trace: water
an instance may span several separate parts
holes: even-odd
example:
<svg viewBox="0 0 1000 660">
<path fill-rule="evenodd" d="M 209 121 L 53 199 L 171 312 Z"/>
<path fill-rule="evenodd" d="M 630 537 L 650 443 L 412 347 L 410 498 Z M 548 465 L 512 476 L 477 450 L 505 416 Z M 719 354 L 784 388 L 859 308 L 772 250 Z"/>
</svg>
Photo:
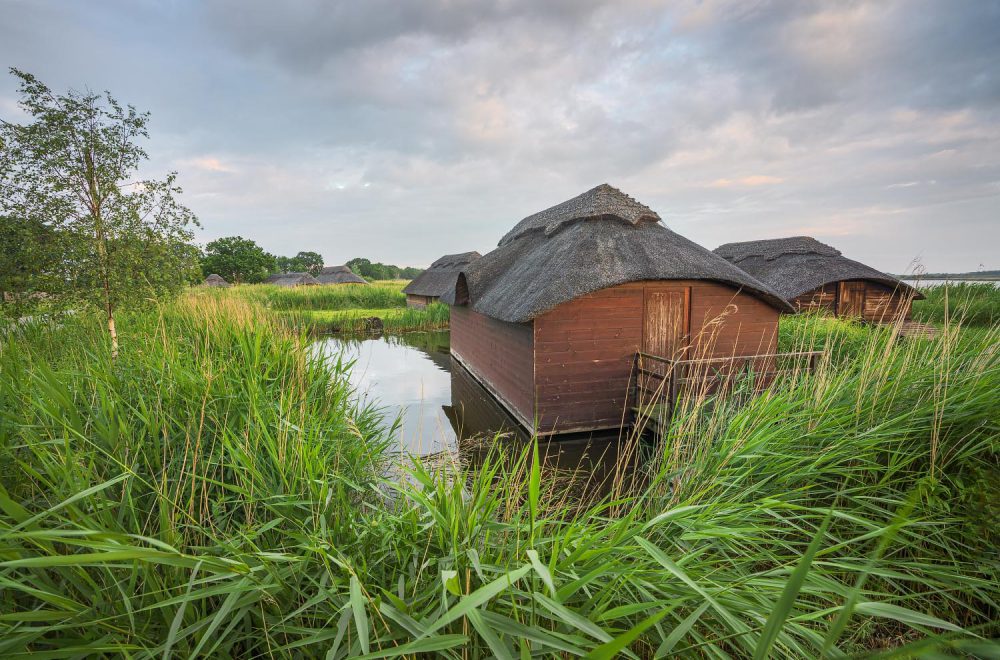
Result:
<svg viewBox="0 0 1000 660">
<path fill-rule="evenodd" d="M 356 360 L 348 378 L 362 399 L 377 403 L 385 413 L 388 422 L 399 419 L 393 434 L 400 453 L 458 457 L 461 462 L 471 467 L 482 463 L 494 442 L 505 442 L 516 456 L 529 438 L 522 428 L 464 367 L 451 357 L 448 330 L 358 339 L 330 337 L 317 341 L 315 348 L 325 354 Z M 546 474 L 551 475 L 580 470 L 586 476 L 587 488 L 603 492 L 613 481 L 633 472 L 638 455 L 624 448 L 617 432 L 578 435 L 540 443 L 539 448 Z"/>
<path fill-rule="evenodd" d="M 902 280 L 906 283 L 918 287 L 928 287 L 946 285 L 956 285 L 964 283 L 992 283 L 995 287 L 1000 287 L 1000 280 L 955 280 L 933 279 L 922 279 L 918 280 Z"/>
<path fill-rule="evenodd" d="M 457 436 L 445 412 L 445 406 L 451 406 L 449 332 L 411 333 L 396 337 L 375 337 L 360 339 L 334 337 L 322 339 L 316 344 L 323 353 L 331 355 L 341 354 L 343 358 L 356 361 L 350 372 L 349 379 L 363 401 L 378 403 L 389 422 L 398 418 L 398 427 L 395 431 L 400 450 L 415 454 L 428 454 L 457 449 Z"/>
</svg>

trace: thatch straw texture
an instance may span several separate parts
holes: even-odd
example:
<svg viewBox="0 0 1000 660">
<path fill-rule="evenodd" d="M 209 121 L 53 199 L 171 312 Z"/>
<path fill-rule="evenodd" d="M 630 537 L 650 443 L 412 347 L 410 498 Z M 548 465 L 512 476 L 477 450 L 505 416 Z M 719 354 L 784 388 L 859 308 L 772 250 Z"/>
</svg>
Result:
<svg viewBox="0 0 1000 660">
<path fill-rule="evenodd" d="M 846 280 L 864 280 L 879 283 L 919 299 L 924 297 L 910 286 L 891 276 L 864 264 L 844 257 L 838 249 L 807 236 L 728 243 L 717 248 L 714 252 L 771 287 L 788 300 L 830 283 Z"/>
<path fill-rule="evenodd" d="M 657 214 L 611 186 L 604 184 L 564 203 L 524 219 L 500 241 L 499 247 L 463 269 L 471 306 L 478 312 L 508 322 L 526 322 L 560 304 L 594 291 L 634 281 L 687 279 L 716 281 L 741 289 L 783 311 L 792 311 L 787 302 L 772 289 L 713 253 L 663 226 Z M 461 282 L 441 300 L 455 305 L 456 290 L 464 288 Z"/>
<path fill-rule="evenodd" d="M 482 256 L 477 252 L 473 251 L 458 254 L 446 255 L 433 262 L 430 267 L 409 283 L 403 290 L 404 294 L 422 296 L 439 297 L 454 289 L 458 276 L 465 267 Z"/>
<path fill-rule="evenodd" d="M 349 267 L 345 265 L 335 266 L 324 267 L 320 273 L 316 278 L 320 284 L 368 284 L 368 282 L 361 277 L 353 273 Z"/>
</svg>

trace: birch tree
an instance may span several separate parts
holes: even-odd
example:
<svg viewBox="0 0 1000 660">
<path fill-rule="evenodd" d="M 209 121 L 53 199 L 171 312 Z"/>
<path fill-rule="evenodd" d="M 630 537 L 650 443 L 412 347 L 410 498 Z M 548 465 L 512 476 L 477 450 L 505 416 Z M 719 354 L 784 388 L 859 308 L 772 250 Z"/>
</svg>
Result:
<svg viewBox="0 0 1000 660">
<path fill-rule="evenodd" d="M 197 253 L 190 248 L 191 228 L 199 223 L 193 213 L 179 202 L 175 171 L 162 180 L 139 179 L 139 167 L 149 157 L 139 142 L 148 138 L 149 114 L 121 104 L 109 94 L 72 91 L 58 95 L 32 75 L 12 68 L 11 73 L 19 79 L 20 107 L 29 120 L 24 123 L 0 120 L 0 215 L 35 226 L 43 226 L 59 237 L 62 277 L 54 285 L 50 280 L 46 296 L 65 304 L 91 303 L 100 308 L 106 317 L 112 357 L 120 350 L 114 312 L 120 304 L 153 296 L 180 286 L 197 268 Z"/>
</svg>

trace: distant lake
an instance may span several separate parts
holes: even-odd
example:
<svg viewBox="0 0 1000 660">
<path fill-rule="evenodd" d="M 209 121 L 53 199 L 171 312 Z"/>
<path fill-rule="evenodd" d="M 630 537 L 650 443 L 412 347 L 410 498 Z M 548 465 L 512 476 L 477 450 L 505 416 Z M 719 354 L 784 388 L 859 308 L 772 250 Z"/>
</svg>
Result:
<svg viewBox="0 0 1000 660">
<path fill-rule="evenodd" d="M 989 283 L 1000 288 L 1000 280 L 964 280 L 925 279 L 915 280 L 904 279 L 903 281 L 908 284 L 919 287 L 949 285 L 955 285 L 965 283 Z"/>
</svg>

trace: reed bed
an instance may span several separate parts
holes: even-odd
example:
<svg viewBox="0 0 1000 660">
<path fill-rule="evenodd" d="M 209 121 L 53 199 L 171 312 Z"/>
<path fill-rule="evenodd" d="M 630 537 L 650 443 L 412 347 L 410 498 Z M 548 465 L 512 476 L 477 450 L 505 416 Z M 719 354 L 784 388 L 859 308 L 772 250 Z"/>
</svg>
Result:
<svg viewBox="0 0 1000 660">
<path fill-rule="evenodd" d="M 913 308 L 914 319 L 921 322 L 942 323 L 959 318 L 964 326 L 992 327 L 1000 323 L 1000 282 L 956 282 L 942 285 L 922 287 L 919 291 L 926 296 L 925 300 L 914 301 Z"/>
<path fill-rule="evenodd" d="M 201 295 L 123 321 L 123 356 L 114 364 L 105 355 L 98 321 L 83 317 L 11 329 L 0 340 L 0 653 L 62 657 L 90 655 L 374 658 L 436 654 L 448 657 L 792 657 L 997 655 L 998 597 L 997 517 L 1000 362 L 1000 328 L 972 332 L 951 325 L 932 340 L 900 341 L 890 332 L 872 332 L 847 342 L 813 319 L 794 320 L 783 339 L 796 347 L 826 342 L 828 353 L 814 374 L 801 373 L 738 401 L 691 396 L 655 445 L 624 436 L 612 490 L 581 501 L 575 486 L 546 473 L 536 442 L 522 450 L 500 443 L 468 460 L 405 461 L 387 472 L 383 428 L 373 411 L 353 404 L 341 360 L 310 361 L 303 339 L 247 301 Z"/>
<path fill-rule="evenodd" d="M 405 307 L 407 299 L 401 290 L 407 282 L 393 281 L 371 283 L 370 285 L 335 285 L 305 286 L 293 288 L 280 287 L 272 285 L 253 285 L 237 287 L 232 290 L 233 294 L 261 304 L 271 309 L 283 311 L 294 310 L 344 310 L 356 308 L 371 309 L 379 309 Z"/>
<path fill-rule="evenodd" d="M 440 303 L 433 303 L 424 308 L 353 309 L 337 311 L 294 311 L 281 314 L 281 318 L 294 328 L 303 330 L 313 334 L 332 334 L 359 335 L 374 332 L 392 334 L 415 331 L 426 331 L 448 328 L 450 320 L 450 311 L 448 306 Z M 376 317 L 379 321 L 373 322 Z"/>
</svg>

